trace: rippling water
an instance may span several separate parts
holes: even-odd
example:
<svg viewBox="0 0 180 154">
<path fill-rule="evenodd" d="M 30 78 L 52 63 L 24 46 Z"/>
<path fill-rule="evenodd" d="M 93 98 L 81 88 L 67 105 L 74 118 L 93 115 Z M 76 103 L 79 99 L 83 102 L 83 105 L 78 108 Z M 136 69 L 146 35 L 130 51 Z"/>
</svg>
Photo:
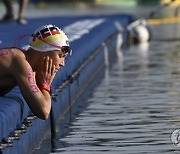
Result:
<svg viewBox="0 0 180 154">
<path fill-rule="evenodd" d="M 172 43 L 162 42 L 152 42 L 150 45 L 136 46 L 130 48 L 123 52 L 119 51 L 119 56 L 112 68 L 106 70 L 106 75 L 99 85 L 93 92 L 91 97 L 87 99 L 87 103 L 89 104 L 84 111 L 77 116 L 75 120 L 69 126 L 71 130 L 68 135 L 63 138 L 61 138 L 56 142 L 63 143 L 64 147 L 55 149 L 57 153 L 80 154 L 96 154 L 100 153 L 117 154 L 121 153 L 125 154 L 156 153 L 167 153 L 178 152 L 180 148 L 174 147 L 171 139 L 171 135 L 173 131 L 180 128 L 180 57 L 180 53 L 177 42 Z"/>
<path fill-rule="evenodd" d="M 172 25 L 155 26 L 154 39 L 149 45 L 145 44 L 141 46 L 133 46 L 128 49 L 118 52 L 116 61 L 111 68 L 106 68 L 105 77 L 93 91 L 91 95 L 84 103 L 89 105 L 81 112 L 77 116 L 69 125 L 69 133 L 63 137 L 59 137 L 56 141 L 55 153 L 66 154 L 120 154 L 167 153 L 179 153 L 180 147 L 175 147 L 171 140 L 171 135 L 173 131 L 180 128 L 180 43 L 171 41 L 180 38 L 179 24 L 170 24 Z M 37 151 L 35 153 L 41 154 L 50 153 L 50 139 L 47 139 L 42 147 L 41 152 Z M 45 13 L 51 16 L 58 12 L 58 14 L 66 14 L 71 10 L 66 8 L 62 12 L 59 8 L 52 12 Z M 142 8 L 134 10 L 125 8 L 125 10 L 137 13 L 139 10 L 141 15 L 145 13 L 148 14 L 147 8 L 141 13 Z M 28 14 L 37 16 L 37 10 L 41 16 L 45 14 L 40 10 L 35 9 Z M 159 39 L 170 38 L 170 41 L 158 42 Z M 118 8 L 114 11 L 121 12 L 122 9 Z M 77 10 L 72 13 L 77 15 Z M 92 15 L 92 8 L 89 9 Z M 87 11 L 83 10 L 82 14 Z M 101 9 L 99 13 L 103 13 Z M 109 10 L 111 11 L 115 9 L 114 8 Z"/>
</svg>

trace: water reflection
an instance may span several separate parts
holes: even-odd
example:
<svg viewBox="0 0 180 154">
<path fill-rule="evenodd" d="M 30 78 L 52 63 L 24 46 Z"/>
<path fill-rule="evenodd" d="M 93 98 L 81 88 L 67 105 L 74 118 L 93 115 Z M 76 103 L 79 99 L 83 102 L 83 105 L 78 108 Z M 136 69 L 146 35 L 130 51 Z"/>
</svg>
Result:
<svg viewBox="0 0 180 154">
<path fill-rule="evenodd" d="M 119 50 L 117 53 L 121 56 L 117 56 L 117 60 L 111 69 L 108 70 L 108 75 L 93 92 L 92 97 L 88 98 L 86 103 L 89 104 L 86 109 L 77 116 L 74 122 L 72 122 L 69 126 L 71 130 L 68 135 L 58 139 L 57 144 L 56 153 L 88 154 L 105 153 L 110 153 L 117 154 L 121 153 L 125 154 L 156 153 L 170 153 L 179 151 L 179 147 L 174 147 L 170 138 L 173 131 L 180 128 L 180 120 L 179 116 L 180 104 L 179 106 L 180 96 L 180 88 L 179 90 L 180 81 L 179 77 L 180 71 L 180 52 L 177 48 L 177 42 L 172 43 L 160 42 L 162 43 L 152 42 L 148 45 L 138 46 L 133 46 L 127 50 L 122 52 Z"/>
</svg>

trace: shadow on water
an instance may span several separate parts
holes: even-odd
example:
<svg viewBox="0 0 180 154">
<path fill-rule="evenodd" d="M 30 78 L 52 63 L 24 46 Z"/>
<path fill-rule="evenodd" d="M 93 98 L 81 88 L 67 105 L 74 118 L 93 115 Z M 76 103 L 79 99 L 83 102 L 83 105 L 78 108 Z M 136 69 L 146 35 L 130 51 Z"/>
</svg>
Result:
<svg viewBox="0 0 180 154">
<path fill-rule="evenodd" d="M 144 44 L 137 46 L 132 46 L 122 50 L 117 50 L 117 56 L 111 68 L 107 67 L 105 71 L 100 76 L 102 79 L 91 93 L 86 94 L 79 102 L 84 102 L 77 105 L 71 114 L 66 115 L 67 117 L 61 124 L 59 127 L 60 131 L 55 137 L 53 141 L 52 153 L 84 154 L 109 153 L 117 154 L 121 153 L 125 154 L 162 153 L 179 153 L 179 147 L 173 145 L 171 139 L 171 135 L 173 131 L 180 128 L 180 107 L 179 103 L 180 99 L 180 54 L 178 38 L 177 34 L 179 30 L 178 26 L 176 26 L 169 24 L 165 25 L 156 25 L 151 27 L 153 30 L 153 40 L 148 44 Z M 173 33 L 176 27 L 177 33 Z M 48 151 L 46 146 L 45 150 Z"/>
<path fill-rule="evenodd" d="M 179 71 L 180 63 L 179 59 L 180 53 L 177 49 L 177 42 L 169 43 L 163 43 L 151 42 L 148 46 L 148 44 L 141 46 L 133 46 L 117 55 L 117 59 L 112 68 L 106 71 L 104 78 L 86 100 L 86 106 L 80 106 L 80 111 L 76 113 L 76 118 L 72 120 L 70 124 L 67 124 L 67 133 L 65 133 L 56 140 L 56 147 L 53 152 L 60 153 L 105 153 L 117 153 L 121 152 L 126 153 L 171 153 L 180 150 L 176 147 L 174 147 L 170 137 L 173 131 L 180 127 L 179 110 L 180 110 L 179 103 L 180 98 L 179 95 Z"/>
<path fill-rule="evenodd" d="M 136 154 L 143 153 L 170 153 L 179 151 L 179 147 L 174 147 L 171 139 L 171 135 L 174 130 L 180 128 L 180 122 L 179 113 L 180 109 L 179 105 L 180 97 L 180 82 L 179 78 L 180 74 L 180 52 L 177 47 L 180 42 L 172 42 L 167 44 L 166 42 L 152 42 L 149 44 L 145 44 L 142 46 L 133 46 L 123 51 L 124 52 L 118 51 L 116 60 L 112 66 L 112 68 L 107 68 L 99 77 L 104 79 L 94 87 L 96 88 L 79 101 L 80 103 L 73 109 L 71 115 L 67 114 L 65 120 L 61 122 L 60 128 L 60 132 L 55 136 L 51 153 L 76 153 L 80 154 L 101 153 L 123 153 L 128 154 L 132 153 Z M 49 145 L 44 148 L 45 152 L 50 151 L 51 147 L 47 150 Z"/>
</svg>

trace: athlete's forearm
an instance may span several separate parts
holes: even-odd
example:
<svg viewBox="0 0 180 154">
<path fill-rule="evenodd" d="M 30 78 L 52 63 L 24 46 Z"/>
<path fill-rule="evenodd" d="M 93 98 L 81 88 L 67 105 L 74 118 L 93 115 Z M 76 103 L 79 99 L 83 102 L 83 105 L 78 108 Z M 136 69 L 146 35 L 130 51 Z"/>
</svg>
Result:
<svg viewBox="0 0 180 154">
<path fill-rule="evenodd" d="M 38 118 L 44 119 L 44 120 L 48 118 L 51 108 L 51 98 L 50 94 L 47 90 L 41 89 L 41 91 L 44 97 L 45 101 L 43 102 L 41 103 L 43 103 L 42 107 L 42 111 L 41 114 L 43 114 L 39 116 L 42 116 Z"/>
</svg>

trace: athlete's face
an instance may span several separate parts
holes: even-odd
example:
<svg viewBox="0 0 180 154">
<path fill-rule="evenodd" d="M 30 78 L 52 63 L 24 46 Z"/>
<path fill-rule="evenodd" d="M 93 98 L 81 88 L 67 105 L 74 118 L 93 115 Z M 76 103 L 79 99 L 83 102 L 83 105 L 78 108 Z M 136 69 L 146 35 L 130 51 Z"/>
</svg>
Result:
<svg viewBox="0 0 180 154">
<path fill-rule="evenodd" d="M 56 72 L 62 67 L 65 65 L 65 59 L 68 54 L 69 53 L 64 53 L 61 51 L 50 51 L 52 52 L 48 52 L 48 56 L 53 60 L 53 64 L 55 65 L 55 72 Z"/>
</svg>

